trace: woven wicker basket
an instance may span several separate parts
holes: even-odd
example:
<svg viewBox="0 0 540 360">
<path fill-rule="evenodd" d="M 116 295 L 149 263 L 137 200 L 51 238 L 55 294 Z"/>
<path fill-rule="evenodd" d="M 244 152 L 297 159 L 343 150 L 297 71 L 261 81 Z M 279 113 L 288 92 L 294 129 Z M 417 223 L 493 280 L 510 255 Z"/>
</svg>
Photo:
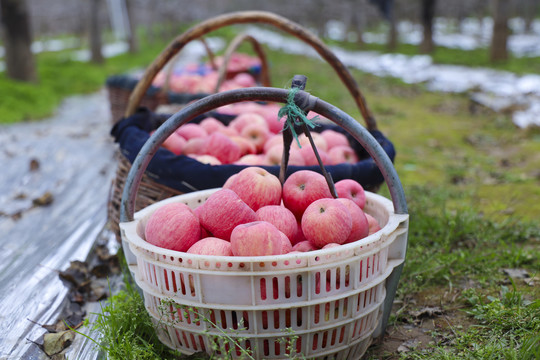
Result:
<svg viewBox="0 0 540 360">
<path fill-rule="evenodd" d="M 247 11 L 227 14 L 215 17 L 198 24 L 175 39 L 154 61 L 148 68 L 131 94 L 124 116 L 127 117 L 134 114 L 144 95 L 157 74 L 188 42 L 201 37 L 210 32 L 231 24 L 254 23 L 269 24 L 300 39 L 313 47 L 331 66 L 345 85 L 353 97 L 366 124 L 367 130 L 377 130 L 376 122 L 368 108 L 364 98 L 358 87 L 358 85 L 347 68 L 325 44 L 316 36 L 300 25 L 273 13 L 257 11 Z M 114 181 L 109 202 L 108 213 L 110 225 L 120 240 L 118 229 L 120 195 L 122 191 L 127 170 L 130 162 L 119 153 L 119 161 L 120 165 Z M 165 187 L 155 181 L 147 174 L 137 195 L 146 200 L 137 201 L 136 210 L 142 209 L 149 202 L 156 202 L 170 196 L 182 194 L 178 190 Z M 235 47 L 242 41 L 247 40 L 253 43 L 249 36 L 241 36 L 231 43 Z"/>
</svg>

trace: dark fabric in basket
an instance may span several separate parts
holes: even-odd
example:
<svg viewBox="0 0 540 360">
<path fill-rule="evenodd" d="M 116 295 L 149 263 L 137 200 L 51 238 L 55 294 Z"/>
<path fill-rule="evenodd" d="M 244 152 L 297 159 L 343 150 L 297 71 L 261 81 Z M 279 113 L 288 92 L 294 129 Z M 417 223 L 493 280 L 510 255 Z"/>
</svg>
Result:
<svg viewBox="0 0 540 360">
<path fill-rule="evenodd" d="M 178 156 L 161 147 L 153 157 L 146 171 L 151 178 L 161 184 L 185 192 L 221 187 L 230 176 L 249 166 L 245 165 L 213 165 L 203 164 L 187 156 L 182 155 Z M 144 108 L 140 108 L 133 116 L 123 119 L 113 127 L 111 134 L 119 144 L 122 153 L 132 163 L 144 144 L 150 137 L 149 133 L 166 120 L 165 115 L 158 115 Z M 355 164 L 343 164 L 326 166 L 327 171 L 331 174 L 335 182 L 344 179 L 353 179 L 357 181 L 368 190 L 375 189 L 384 181 L 383 177 L 373 159 L 365 158 Z M 334 124 L 322 124 L 314 130 L 318 132 L 328 129 L 332 129 L 344 133 L 359 156 L 365 157 L 367 153 L 360 144 L 342 128 Z M 379 131 L 371 131 L 372 135 L 381 145 L 393 162 L 395 157 L 395 150 L 393 144 Z M 212 112 L 205 115 L 202 115 L 191 121 L 197 123 L 208 116 L 212 116 L 227 124 L 233 117 Z M 321 169 L 317 166 L 288 166 L 287 175 L 299 170 L 312 170 L 320 173 Z M 279 176 L 279 166 L 260 166 L 275 175 Z"/>
</svg>

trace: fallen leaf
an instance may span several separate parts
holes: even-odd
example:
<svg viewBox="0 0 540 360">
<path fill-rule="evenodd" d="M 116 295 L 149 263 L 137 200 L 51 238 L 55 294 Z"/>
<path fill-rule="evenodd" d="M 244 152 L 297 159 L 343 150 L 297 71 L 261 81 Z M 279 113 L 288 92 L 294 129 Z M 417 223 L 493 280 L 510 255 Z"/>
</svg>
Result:
<svg viewBox="0 0 540 360">
<path fill-rule="evenodd" d="M 47 191 L 41 196 L 37 198 L 33 199 L 33 205 L 36 206 L 45 206 L 49 205 L 53 202 L 54 198 L 52 194 L 52 193 Z"/>
<path fill-rule="evenodd" d="M 75 336 L 74 332 L 70 330 L 66 330 L 61 332 L 55 333 L 48 333 L 44 334 L 43 350 L 47 355 L 52 356 L 59 353 L 69 346 L 73 340 Z"/>
<path fill-rule="evenodd" d="M 29 167 L 30 171 L 35 171 L 39 169 L 40 167 L 40 163 L 37 159 L 33 158 L 32 158 L 29 163 Z"/>
<path fill-rule="evenodd" d="M 413 317 L 418 318 L 426 317 L 430 318 L 438 315 L 442 315 L 443 313 L 442 309 L 438 307 L 425 307 L 417 311 L 411 311 L 410 313 Z"/>
<path fill-rule="evenodd" d="M 397 350 L 398 353 L 403 353 L 408 352 L 414 349 L 419 345 L 420 341 L 417 339 L 412 339 L 406 341 L 400 345 L 399 346 Z"/>
<path fill-rule="evenodd" d="M 540 276 L 533 276 L 535 277 L 525 278 L 524 281 L 525 283 L 530 286 L 535 286 L 536 284 L 540 284 Z"/>
<path fill-rule="evenodd" d="M 505 268 L 507 269 L 503 269 L 503 272 L 512 278 L 522 279 L 529 278 L 530 276 L 526 269 L 511 269 Z"/>
</svg>

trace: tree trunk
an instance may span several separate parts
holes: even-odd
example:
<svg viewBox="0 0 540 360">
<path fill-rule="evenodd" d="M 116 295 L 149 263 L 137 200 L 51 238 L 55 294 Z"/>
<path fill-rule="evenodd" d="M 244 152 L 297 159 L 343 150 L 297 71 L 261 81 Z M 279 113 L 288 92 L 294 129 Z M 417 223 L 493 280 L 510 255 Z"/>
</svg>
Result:
<svg viewBox="0 0 540 360">
<path fill-rule="evenodd" d="M 422 0 L 422 9 L 421 20 L 423 28 L 423 39 L 420 45 L 420 52 L 425 54 L 432 53 L 434 49 L 433 34 L 433 22 L 435 11 L 436 0 Z"/>
<path fill-rule="evenodd" d="M 129 32 L 128 37 L 129 52 L 134 53 L 138 52 L 138 44 L 136 32 L 136 26 L 134 14 L 133 9 L 133 0 L 125 0 L 126 2 L 127 18 L 129 27 L 128 28 Z"/>
<path fill-rule="evenodd" d="M 491 61 L 508 60 L 507 40 L 509 35 L 508 19 L 508 15 L 510 8 L 510 0 L 493 0 L 493 19 L 494 19 L 492 36 L 490 56 Z"/>
<path fill-rule="evenodd" d="M 104 59 L 102 53 L 102 45 L 101 30 L 100 26 L 99 17 L 100 4 L 101 0 L 90 0 L 90 27 L 89 31 L 91 56 L 91 62 L 99 64 L 103 63 Z"/>
<path fill-rule="evenodd" d="M 389 27 L 388 41 L 387 46 L 389 51 L 394 51 L 397 47 L 398 39 L 397 41 L 398 35 L 395 17 L 393 9 L 392 9 L 390 14 L 389 15 L 389 23 L 390 29 Z"/>
<path fill-rule="evenodd" d="M 4 40 L 6 69 L 6 73 L 9 78 L 22 81 L 31 82 L 37 81 L 36 67 L 34 56 L 31 50 L 32 37 L 31 33 L 28 9 L 25 0 L 0 0 L 1 21 L 4 28 L 5 39 Z"/>
</svg>

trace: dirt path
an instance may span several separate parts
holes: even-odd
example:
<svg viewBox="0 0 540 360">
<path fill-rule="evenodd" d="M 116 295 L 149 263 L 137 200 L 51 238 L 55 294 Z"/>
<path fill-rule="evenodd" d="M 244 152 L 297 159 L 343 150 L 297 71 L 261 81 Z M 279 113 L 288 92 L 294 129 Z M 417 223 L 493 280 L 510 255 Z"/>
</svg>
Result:
<svg viewBox="0 0 540 360">
<path fill-rule="evenodd" d="M 111 181 L 116 164 L 113 160 L 114 145 L 109 136 L 110 123 L 107 94 L 103 91 L 95 94 L 69 98 L 59 108 L 55 115 L 46 120 L 0 127 L 0 214 L 0 316 L 0 326 L 3 330 L 0 336 L 0 359 L 35 359 L 48 358 L 30 340 L 35 341 L 46 331 L 32 322 L 43 324 L 54 323 L 63 304 L 67 290 L 59 278 L 58 271 L 66 269 L 72 260 L 84 260 L 106 221 L 106 204 Z"/>
</svg>

